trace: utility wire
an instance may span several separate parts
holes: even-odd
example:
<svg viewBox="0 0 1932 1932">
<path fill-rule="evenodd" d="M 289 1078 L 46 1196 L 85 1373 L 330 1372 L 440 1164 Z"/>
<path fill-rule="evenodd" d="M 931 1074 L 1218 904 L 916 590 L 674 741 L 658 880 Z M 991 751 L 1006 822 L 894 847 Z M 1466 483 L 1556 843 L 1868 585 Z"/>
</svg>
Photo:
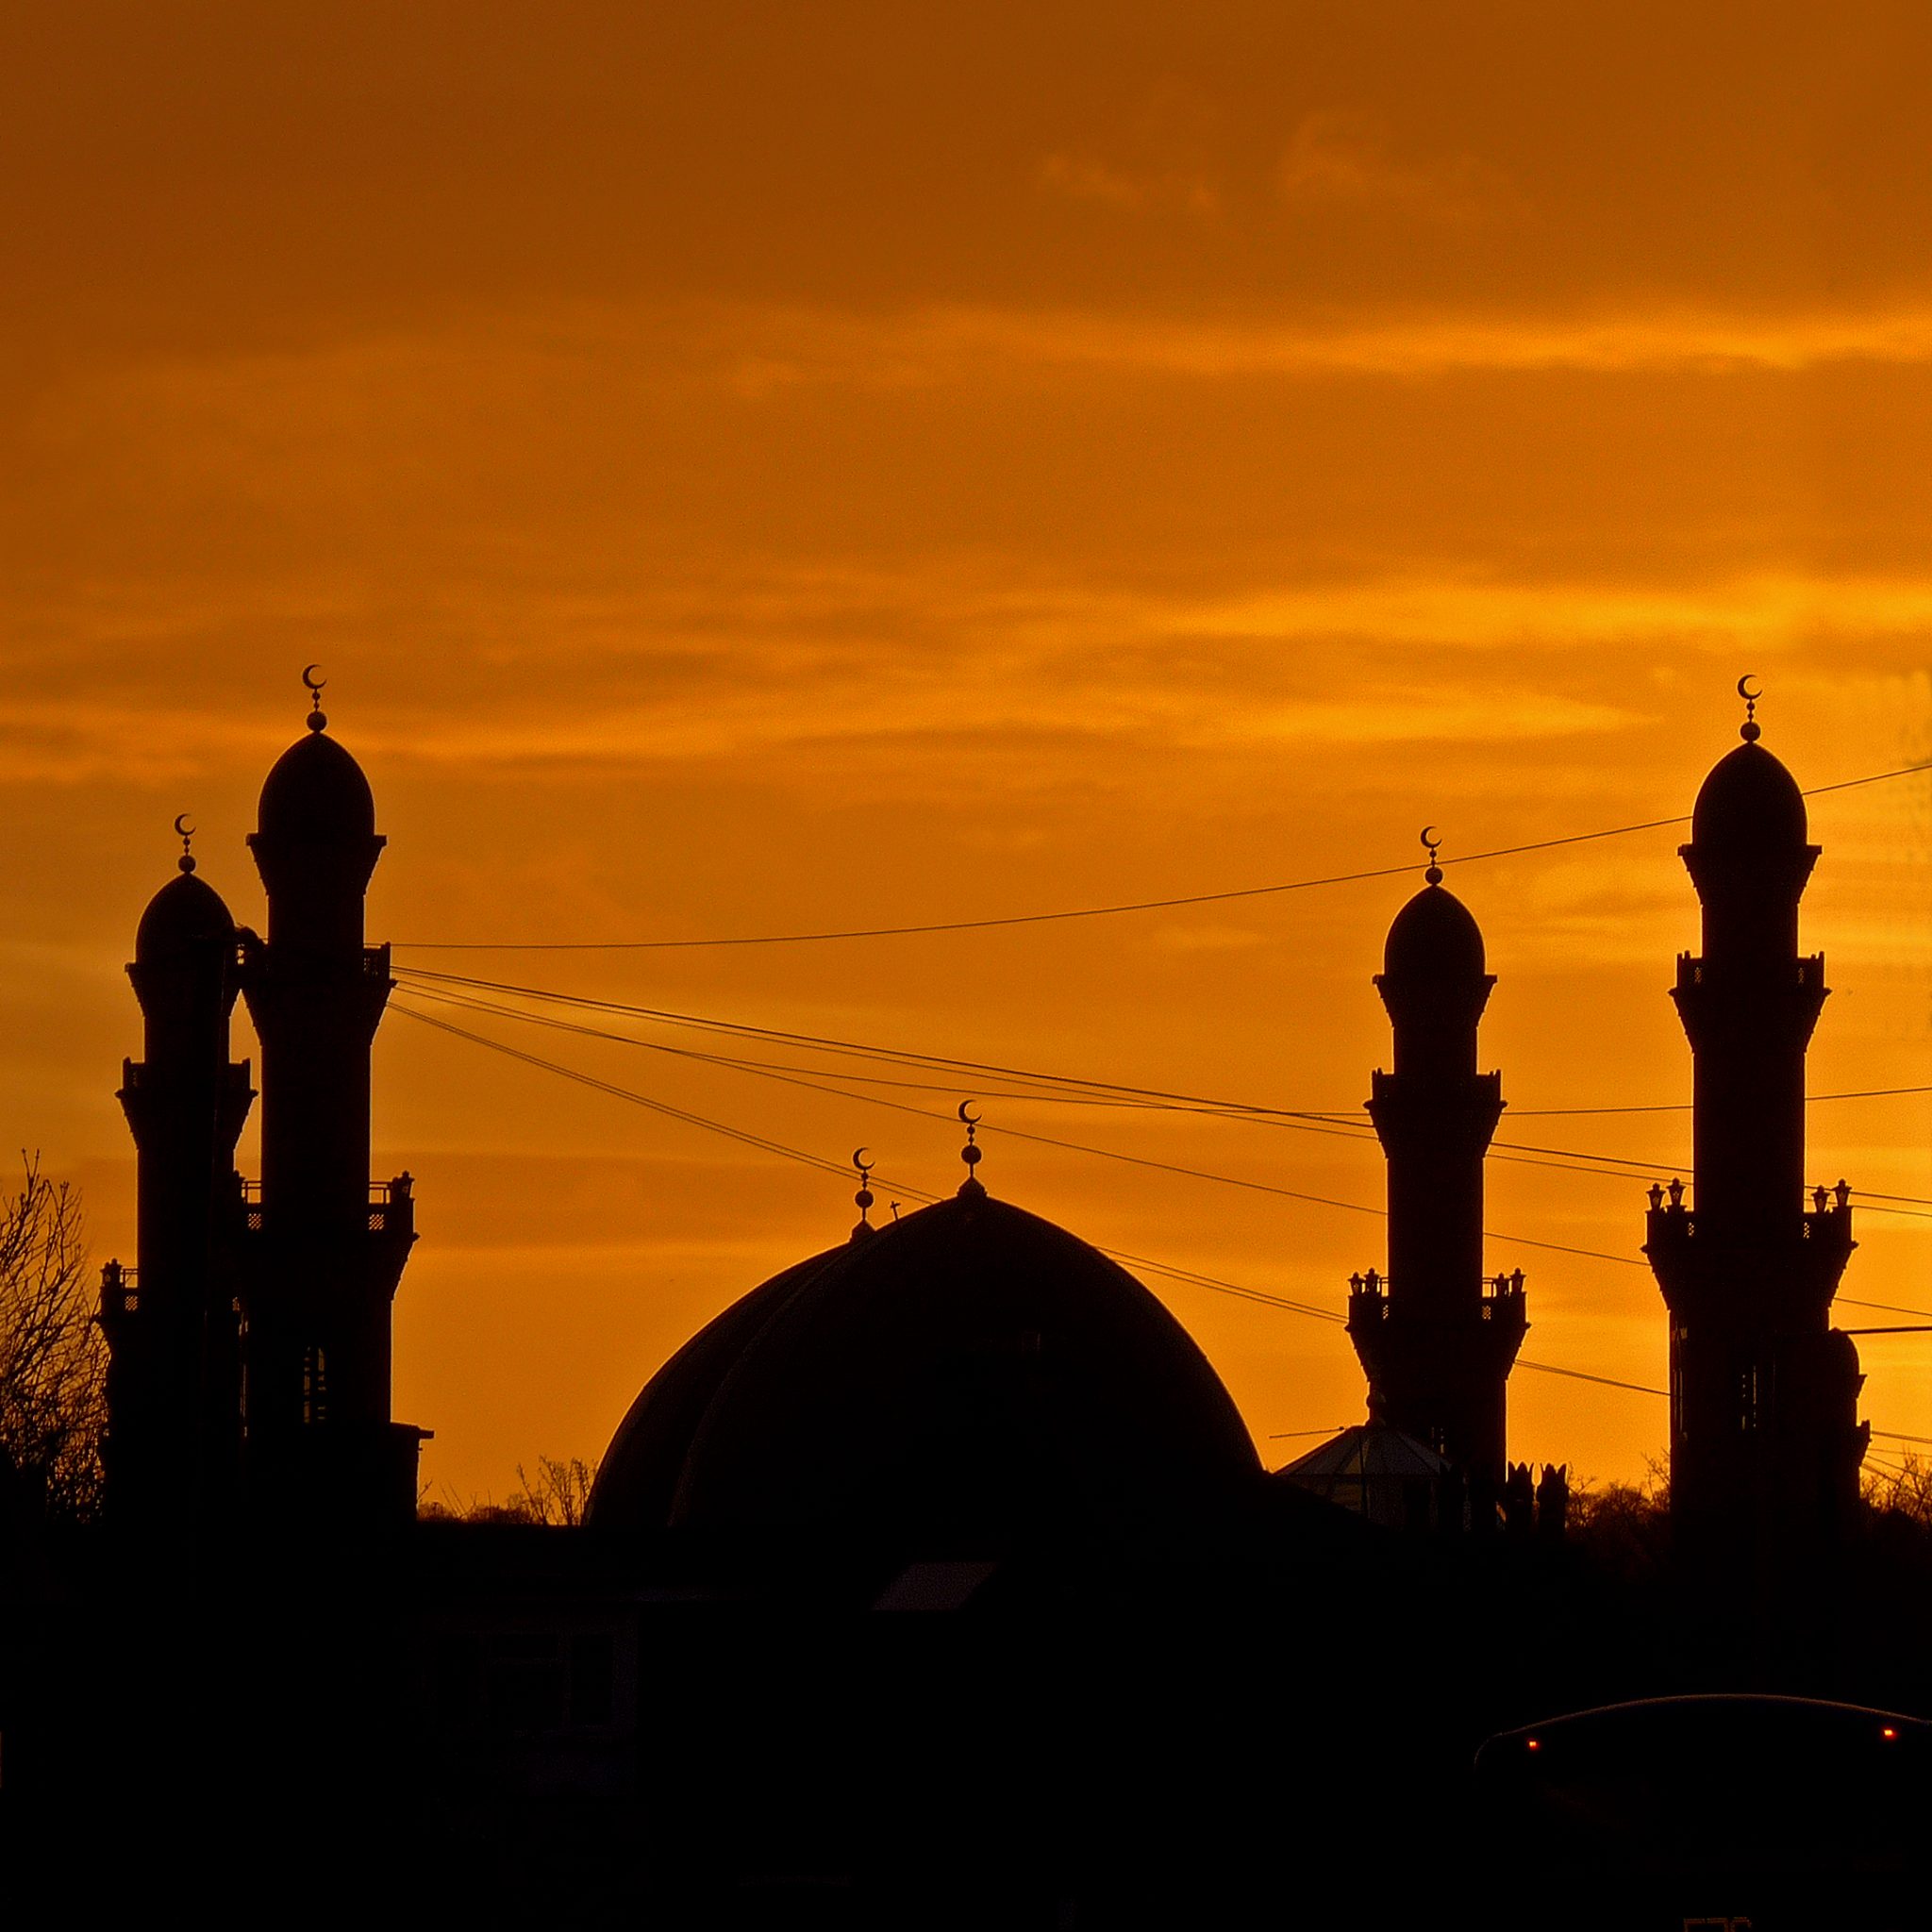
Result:
<svg viewBox="0 0 1932 1932">
<path fill-rule="evenodd" d="M 546 1072 L 731 1140 L 843 1178 L 851 1170 L 835 1160 L 808 1153 L 657 1100 L 612 1082 L 608 1082 L 398 1004 L 393 1009 L 442 1032 Z M 1346 1317 L 1337 1312 L 1168 1263 L 1103 1247 L 1098 1252 L 1174 1280 L 1207 1287 L 1233 1296 L 1334 1324 L 1345 1324 Z M 881 1176 L 878 1182 L 895 1194 L 929 1205 L 939 1197 L 927 1191 Z"/>
<path fill-rule="evenodd" d="M 1918 1316 L 1932 1322 L 1932 1310 L 1927 1310 L 1858 1299 L 1841 1294 L 1833 1297 L 1837 1304 L 1881 1311 Z"/>
<path fill-rule="evenodd" d="M 1357 1116 L 1283 1108 L 931 1055 L 682 1013 L 627 1003 L 401 966 L 397 972 L 427 998 L 430 987 L 462 989 L 608 1013 L 695 1030 L 780 1041 L 808 1050 L 876 1060 L 895 1066 L 938 1068 L 1004 1081 L 1011 1097 L 1189 1111 L 1360 1140 L 1374 1137 L 1372 1124 Z M 1587 1171 L 1639 1182 L 1684 1165 L 1499 1140 L 1491 1143 L 1493 1158 L 1570 1172 Z M 595 1029 L 563 1027 L 633 1046 L 774 1076 L 817 1072 L 681 1048 Z M 1860 1201 L 1874 1210 L 1931 1220 L 1932 1200 L 1858 1191 Z M 839 1078 L 924 1091 L 945 1091 L 841 1069 Z M 508 1007 L 478 1005 L 480 1009 L 539 1024 L 559 1024 Z M 1885 1202 L 1911 1204 L 1886 1208 Z"/>
<path fill-rule="evenodd" d="M 1624 1106 L 1526 1108 L 1510 1106 L 1508 1112 L 1511 1119 L 1576 1116 L 1692 1112 L 1692 1103 L 1675 1103 Z M 1913 1085 L 1807 1095 L 1807 1103 L 1851 1100 L 1932 1093 L 1932 1085 Z"/>
<path fill-rule="evenodd" d="M 843 1175 L 848 1172 L 841 1163 L 670 1105 L 501 1042 L 399 1003 L 395 1009 L 437 1030 L 681 1122 L 829 1174 Z M 1104 1247 L 1097 1250 L 1110 1257 L 1177 1282 L 1204 1287 L 1231 1296 L 1343 1326 L 1347 1318 L 1339 1312 L 1124 1251 Z M 1653 1396 L 1663 1391 L 1592 1373 L 1520 1359 L 1519 1367 Z M 928 1203 L 937 1198 L 924 1191 L 884 1180 L 893 1192 Z"/>
<path fill-rule="evenodd" d="M 714 938 L 601 941 L 394 941 L 407 950 L 570 952 L 669 950 L 795 944 L 972 931 L 1070 922 L 1244 900 L 1412 874 L 1413 862 L 1246 888 L 1031 913 L 882 926 Z M 1443 865 L 1466 865 L 1689 824 L 1690 814 L 1678 814 L 1648 821 L 1488 849 L 1438 861 Z M 1814 796 L 1870 785 L 1932 769 L 1928 761 L 1805 790 L 1803 796 Z"/>
<path fill-rule="evenodd" d="M 1022 1141 L 1244 1190 L 1386 1219 L 1388 1209 L 1294 1189 L 1006 1126 L 987 1129 Z M 791 1085 L 935 1121 L 947 1121 L 950 1115 L 874 1095 L 856 1094 L 824 1079 L 774 1072 L 739 1061 L 740 1069 Z M 1484 1229 L 1485 1238 L 1502 1243 L 1564 1253 L 1629 1266 L 1644 1266 L 1637 1257 Z M 623 1036 L 495 1007 L 473 1005 L 471 1008 L 628 1044 L 646 1044 Z M 413 990 L 416 997 L 436 997 L 425 990 Z"/>
<path fill-rule="evenodd" d="M 680 1121 L 841 1176 L 847 1172 L 841 1164 L 664 1103 L 437 1019 L 399 1003 L 396 1009 L 454 1036 Z M 1387 1210 L 1026 1132 L 1010 1128 L 992 1128 L 1010 1137 L 1211 1181 L 1386 1218 Z M 1338 1312 L 1124 1251 L 1102 1248 L 1100 1252 L 1160 1276 L 1334 1324 L 1345 1324 L 1347 1317 Z M 1519 1357 L 1516 1367 L 1663 1399 L 1666 1390 Z M 943 1123 L 950 1116 L 902 1103 L 883 1101 L 805 1077 L 779 1074 L 788 1083 Z M 448 1002 L 498 1016 L 531 1020 L 566 1031 L 632 1044 L 646 1044 L 623 1036 L 444 995 Z M 1638 1258 L 1485 1230 L 1486 1239 L 1544 1248 L 1627 1265 L 1644 1266 Z M 1840 1297 L 1840 1303 L 1932 1318 L 1932 1312 Z M 902 1196 L 928 1202 L 938 1197 L 909 1186 L 881 1181 Z M 772 1069 L 693 1053 L 690 1058 L 741 1066 L 745 1071 L 770 1073 Z M 418 997 L 438 997 L 425 991 Z"/>
<path fill-rule="evenodd" d="M 1514 1367 L 1584 1381 L 1659 1398 L 1667 1398 L 1668 1391 L 1594 1374 L 1536 1361 L 1519 1357 Z"/>
</svg>

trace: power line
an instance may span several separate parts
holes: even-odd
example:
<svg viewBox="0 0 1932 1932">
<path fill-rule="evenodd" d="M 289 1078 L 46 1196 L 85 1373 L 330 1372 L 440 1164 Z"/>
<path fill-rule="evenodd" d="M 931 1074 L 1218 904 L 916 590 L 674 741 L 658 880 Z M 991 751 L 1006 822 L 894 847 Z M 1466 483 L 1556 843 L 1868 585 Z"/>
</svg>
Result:
<svg viewBox="0 0 1932 1932">
<path fill-rule="evenodd" d="M 392 941 L 405 950 L 566 952 L 649 951 L 797 944 L 974 931 L 1078 921 L 1229 902 L 1409 874 L 1416 869 L 1412 862 L 1266 885 L 1031 913 L 880 926 L 712 938 L 593 941 Z M 1465 865 L 1689 824 L 1690 814 L 1679 814 L 1649 821 L 1492 848 L 1439 861 L 1444 865 Z M 1929 761 L 1805 790 L 1804 796 L 1813 796 L 1877 783 L 1932 769 Z"/>
<path fill-rule="evenodd" d="M 1508 1110 L 1509 1118 L 1516 1119 L 1575 1116 L 1671 1113 L 1693 1111 L 1691 1102 L 1604 1107 L 1523 1108 L 1512 1106 Z M 1932 1093 L 1932 1085 L 1912 1085 L 1873 1090 L 1863 1090 L 1807 1095 L 1807 1104 Z"/>
<path fill-rule="evenodd" d="M 643 1019 L 683 1028 L 760 1040 L 904 1066 L 942 1070 L 1061 1089 L 1074 1089 L 1189 1108 L 1330 1123 L 1351 1119 L 1343 1114 L 1301 1113 L 1247 1103 L 1220 1101 L 1180 1092 L 1056 1074 L 999 1064 L 929 1054 L 706 1017 L 627 1003 L 399 965 L 394 971 L 402 977 Z"/>
<path fill-rule="evenodd" d="M 1013 1139 L 1226 1186 L 1386 1219 L 1386 1208 L 1093 1145 L 1008 1126 L 987 1129 Z M 783 1073 L 741 1061 L 727 1063 L 768 1078 L 928 1120 L 946 1122 L 950 1115 L 878 1096 L 856 1094 L 824 1079 Z M 1491 1230 L 1483 1230 L 1486 1240 L 1638 1267 L 1645 1264 L 1636 1257 Z M 627 1044 L 649 1046 L 653 1043 L 477 1002 L 458 1002 L 475 1009 Z M 436 998 L 434 991 L 413 988 L 415 997 Z"/>
<path fill-rule="evenodd" d="M 611 1082 L 608 1082 L 398 1004 L 394 1009 L 445 1033 L 528 1065 L 734 1141 L 843 1178 L 850 1170 L 835 1160 L 806 1152 L 655 1099 Z M 1099 1252 L 1163 1276 L 1333 1324 L 1345 1324 L 1346 1317 L 1337 1312 L 1188 1269 L 1114 1249 L 1099 1248 Z M 928 1205 L 940 1197 L 925 1191 L 884 1177 L 879 1182 L 895 1193 Z"/>
<path fill-rule="evenodd" d="M 1553 1365 L 1518 1357 L 1514 1367 L 1582 1381 L 1660 1398 L 1667 1398 L 1669 1391 L 1591 1373 Z"/>
<path fill-rule="evenodd" d="M 393 1010 L 431 1027 L 584 1086 L 761 1151 L 804 1163 L 824 1173 L 844 1175 L 850 1171 L 838 1162 L 703 1116 L 477 1034 L 398 1002 Z M 929 1201 L 932 1197 L 902 1184 L 885 1182 L 900 1193 Z"/>
<path fill-rule="evenodd" d="M 1358 1140 L 1374 1138 L 1373 1125 L 1360 1118 L 1265 1106 L 926 1054 L 671 1011 L 623 1002 L 422 969 L 397 968 L 422 997 L 434 997 L 430 989 L 458 988 L 602 1012 L 737 1038 L 777 1041 L 808 1050 L 909 1067 L 936 1068 L 1005 1082 L 1007 1095 L 1061 1104 L 1095 1104 L 1192 1112 Z M 1681 1164 L 1498 1140 L 1491 1147 L 1493 1158 L 1641 1182 Z M 819 1071 L 710 1054 L 594 1028 L 574 1026 L 497 1004 L 475 1002 L 477 1010 L 765 1076 L 808 1075 Z M 1859 1190 L 1859 1198 L 1874 1210 L 1928 1219 L 1914 1210 L 1932 1208 L 1932 1201 Z M 839 1078 L 921 1091 L 945 1091 L 841 1069 Z M 1877 1206 L 1884 1202 L 1910 1203 L 1900 1207 Z"/>
<path fill-rule="evenodd" d="M 450 1024 L 399 1003 L 396 1009 L 455 1037 L 685 1123 L 842 1177 L 847 1170 L 840 1163 L 673 1106 Z M 1339 1312 L 1124 1251 L 1101 1248 L 1108 1256 L 1162 1277 L 1344 1326 L 1347 1318 Z M 991 1131 L 1059 1148 L 1385 1218 L 1387 1210 L 1040 1135 L 1002 1127 Z M 1517 1368 L 1662 1399 L 1669 1391 L 1590 1372 L 1518 1357 Z M 790 1083 L 940 1122 L 950 1116 L 901 1103 L 882 1101 L 807 1078 L 791 1077 Z M 1645 1265 L 1637 1258 L 1485 1230 L 1486 1238 L 1636 1266 Z M 1841 1304 L 1932 1318 L 1932 1312 L 1839 1296 Z M 562 1030 L 645 1045 L 591 1028 L 541 1020 Z M 908 1185 L 884 1181 L 901 1195 L 928 1203 L 938 1197 Z M 503 1017 L 539 1019 L 478 1002 L 460 1002 Z M 1859 1333 L 1924 1332 L 1876 1328 Z M 770 1071 L 728 1060 L 749 1071 Z M 724 1058 L 692 1054 L 699 1060 Z"/>
<path fill-rule="evenodd" d="M 668 1104 L 506 1044 L 399 1003 L 395 1009 L 437 1030 L 686 1124 L 825 1173 L 844 1175 L 848 1171 L 841 1163 Z M 1339 1312 L 1121 1250 L 1102 1247 L 1098 1251 L 1115 1259 L 1168 1278 L 1335 1324 L 1345 1325 L 1347 1317 Z M 1645 1394 L 1662 1393 L 1646 1387 L 1587 1372 L 1520 1359 L 1519 1367 Z M 887 1180 L 894 1192 L 927 1203 L 937 1198 L 924 1191 Z"/>
</svg>

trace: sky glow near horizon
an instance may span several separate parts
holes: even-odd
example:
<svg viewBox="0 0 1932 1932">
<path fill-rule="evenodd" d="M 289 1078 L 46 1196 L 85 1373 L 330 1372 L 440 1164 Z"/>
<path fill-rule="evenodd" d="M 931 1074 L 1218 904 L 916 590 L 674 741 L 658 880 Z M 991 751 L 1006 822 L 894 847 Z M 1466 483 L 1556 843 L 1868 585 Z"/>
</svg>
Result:
<svg viewBox="0 0 1932 1932">
<path fill-rule="evenodd" d="M 0 1126 L 87 1190 L 96 1258 L 132 1255 L 132 1152 L 112 1094 L 140 1026 L 122 966 L 189 810 L 205 875 L 249 924 L 264 912 L 243 840 L 263 773 L 302 725 L 301 665 L 323 662 L 333 727 L 369 771 L 389 841 L 371 900 L 372 940 L 644 939 L 912 924 L 1204 891 L 1408 862 L 1432 821 L 1449 855 L 1683 812 L 1737 728 L 1736 677 L 1760 676 L 1767 742 L 1808 787 L 1932 758 L 1932 280 L 1922 258 L 1932 172 L 1913 104 L 1932 25 L 1906 7 L 1758 13 L 1747 35 L 1657 6 L 1579 25 L 1531 8 L 502 8 L 355 9 L 62 8 L 0 27 L 0 202 L 19 257 L 0 422 L 0 784 L 15 829 L 0 876 Z M 647 1374 L 708 1315 L 851 1224 L 850 1189 L 391 1019 L 376 1046 L 378 1169 L 418 1175 L 422 1238 L 397 1300 L 397 1415 L 435 1429 L 425 1470 L 441 1494 L 502 1496 L 539 1454 L 595 1456 Z M 1088 923 L 816 946 L 622 955 L 398 954 L 413 962 L 796 1030 L 1287 1107 L 1354 1108 L 1390 1049 L 1371 978 L 1407 878 Z M 1665 991 L 1697 919 L 1671 829 L 1458 870 L 1497 973 L 1481 1054 L 1518 1109 L 1686 1100 L 1690 1060 Z M 985 1103 L 988 1185 L 1095 1241 L 1341 1310 L 1349 1272 L 1387 1258 L 1373 1219 L 1015 1141 L 1002 1124 L 1374 1206 L 1383 1175 L 1374 1146 L 1214 1118 Z M 1813 1091 L 1932 1084 L 1932 783 L 1916 778 L 1816 798 L 1803 940 L 1829 963 Z M 487 1020 L 478 1030 L 838 1161 L 862 1142 L 901 1186 L 956 1186 L 958 1125 Z M 1361 1376 L 1338 1327 L 1159 1281 L 1262 1437 L 1357 1419 Z M 1488 1266 L 1526 1270 L 1535 1358 L 1660 1386 L 1665 1323 L 1646 1269 L 1492 1242 Z M 1632 1478 L 1664 1447 L 1661 1402 L 1524 1374 L 1511 1386 L 1511 1452 Z M 1641 1184 L 1491 1162 L 1491 1227 L 1638 1258 Z M 1816 1178 L 1932 1197 L 1932 1095 L 1819 1106 L 1809 1124 Z M 1861 1214 L 1846 1295 L 1932 1308 L 1932 1220 Z M 1688 1116 L 1511 1122 L 1501 1136 L 1686 1167 Z M 1874 1424 L 1932 1437 L 1932 1336 L 1862 1341 Z"/>
</svg>

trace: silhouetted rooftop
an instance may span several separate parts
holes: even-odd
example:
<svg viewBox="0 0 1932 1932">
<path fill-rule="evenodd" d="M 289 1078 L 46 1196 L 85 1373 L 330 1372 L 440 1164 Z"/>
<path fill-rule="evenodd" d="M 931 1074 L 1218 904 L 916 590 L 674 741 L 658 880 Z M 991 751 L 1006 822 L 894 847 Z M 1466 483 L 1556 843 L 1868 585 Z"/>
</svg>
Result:
<svg viewBox="0 0 1932 1932">
<path fill-rule="evenodd" d="M 1407 979 L 1470 980 L 1485 976 L 1486 954 L 1481 931 L 1466 906 L 1440 884 L 1428 884 L 1405 904 L 1392 922 L 1386 941 L 1384 972 L 1387 975 Z"/>
<path fill-rule="evenodd" d="M 192 872 L 181 872 L 161 888 L 148 904 L 138 925 L 135 945 L 136 962 L 145 965 L 186 955 L 212 941 L 228 940 L 234 934 L 234 921 L 220 895 Z"/>
<path fill-rule="evenodd" d="M 1807 845 L 1807 823 L 1805 802 L 1797 783 L 1778 758 L 1756 741 L 1739 744 L 1711 769 L 1701 787 L 1693 808 L 1692 843 L 1702 852 L 1716 855 L 1747 855 L 1757 851 L 1787 852 Z"/>
<path fill-rule="evenodd" d="M 313 728 L 281 756 L 267 776 L 260 796 L 258 815 L 259 834 L 272 839 L 306 842 L 365 840 L 375 835 L 375 814 L 372 791 L 356 758 L 321 728 Z"/>
<path fill-rule="evenodd" d="M 1244 1424 L 1210 1364 L 1162 1304 L 1126 1272 L 1075 1236 L 970 1186 L 959 1194 L 789 1269 L 737 1303 L 687 1343 L 642 1391 L 613 1439 L 591 1498 L 589 1520 L 599 1527 L 647 1529 L 667 1525 L 857 1532 L 924 1551 L 993 1551 L 1039 1527 L 1074 1533 L 1141 1519 L 1192 1496 L 1236 1488 L 1259 1468 Z"/>
</svg>

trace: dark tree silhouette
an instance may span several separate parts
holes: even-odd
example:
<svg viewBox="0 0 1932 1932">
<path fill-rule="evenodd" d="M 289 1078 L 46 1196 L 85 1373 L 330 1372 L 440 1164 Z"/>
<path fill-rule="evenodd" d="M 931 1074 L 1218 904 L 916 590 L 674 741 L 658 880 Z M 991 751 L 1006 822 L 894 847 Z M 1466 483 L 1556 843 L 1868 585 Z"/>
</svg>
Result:
<svg viewBox="0 0 1932 1932">
<path fill-rule="evenodd" d="M 18 1191 L 0 1204 L 0 1447 L 26 1491 L 52 1517 L 83 1521 L 97 1511 L 101 1491 L 100 1448 L 106 1422 L 105 1381 L 107 1348 L 96 1323 L 88 1273 L 81 1198 L 72 1185 L 42 1174 L 37 1157 L 23 1156 L 24 1173 Z"/>
<path fill-rule="evenodd" d="M 1898 1468 L 1890 1470 L 1866 1467 L 1863 1483 L 1864 1499 L 1873 1510 L 1907 1521 L 1922 1529 L 1932 1528 L 1932 1463 L 1907 1450 Z"/>
<path fill-rule="evenodd" d="M 540 1456 L 534 1481 L 521 1462 L 516 1466 L 521 1491 L 506 1506 L 523 1521 L 573 1527 L 582 1523 L 591 1490 L 596 1474 L 596 1465 L 575 1457 L 564 1460 Z"/>
<path fill-rule="evenodd" d="M 418 1515 L 423 1520 L 572 1526 L 581 1525 L 599 1465 L 595 1460 L 539 1457 L 534 1477 L 521 1461 L 515 1466 L 520 1488 L 502 1504 L 473 1499 L 466 1503 L 444 1490 L 445 1500 L 430 1499 L 426 1485 L 419 1494 Z"/>
</svg>

